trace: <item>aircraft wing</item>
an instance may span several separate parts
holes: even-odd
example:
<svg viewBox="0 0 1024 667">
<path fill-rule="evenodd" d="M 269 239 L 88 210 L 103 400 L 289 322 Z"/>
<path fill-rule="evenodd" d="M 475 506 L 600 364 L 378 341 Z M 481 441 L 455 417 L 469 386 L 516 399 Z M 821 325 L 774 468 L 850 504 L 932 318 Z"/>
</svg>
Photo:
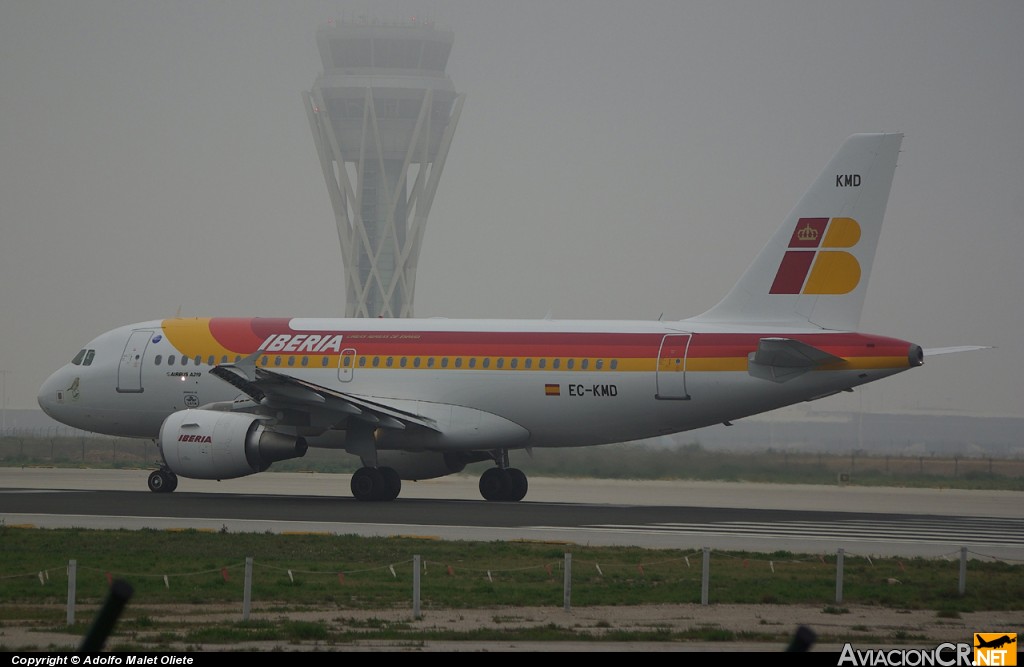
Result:
<svg viewBox="0 0 1024 667">
<path fill-rule="evenodd" d="M 353 419 L 375 426 L 403 430 L 409 427 L 420 427 L 436 431 L 440 430 L 433 419 L 382 402 L 340 392 L 285 374 L 257 367 L 255 361 L 261 353 L 256 353 L 234 364 L 222 364 L 211 369 L 210 373 L 234 386 L 258 404 L 270 409 L 298 410 L 310 414 L 319 423 L 336 423 L 344 420 Z"/>
</svg>

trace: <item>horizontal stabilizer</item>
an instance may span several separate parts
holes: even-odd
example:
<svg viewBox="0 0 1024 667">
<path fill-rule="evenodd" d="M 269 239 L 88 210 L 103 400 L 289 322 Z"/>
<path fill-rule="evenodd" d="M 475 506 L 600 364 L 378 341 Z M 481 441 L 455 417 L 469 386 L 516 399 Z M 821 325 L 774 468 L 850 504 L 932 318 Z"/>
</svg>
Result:
<svg viewBox="0 0 1024 667">
<path fill-rule="evenodd" d="M 819 366 L 844 361 L 842 359 L 803 342 L 786 338 L 761 338 L 757 351 L 748 354 L 748 372 L 751 376 L 779 383 L 787 382 Z"/>
<path fill-rule="evenodd" d="M 925 348 L 923 351 L 925 357 L 935 356 L 955 353 L 985 349 L 994 349 L 990 346 L 951 346 L 953 347 L 931 348 Z"/>
</svg>

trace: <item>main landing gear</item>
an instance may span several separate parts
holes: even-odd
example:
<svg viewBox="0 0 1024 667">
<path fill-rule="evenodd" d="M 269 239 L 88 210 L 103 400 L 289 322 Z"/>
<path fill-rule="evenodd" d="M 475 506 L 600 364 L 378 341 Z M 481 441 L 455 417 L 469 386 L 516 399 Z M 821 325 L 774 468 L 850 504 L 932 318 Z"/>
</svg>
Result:
<svg viewBox="0 0 1024 667">
<path fill-rule="evenodd" d="M 397 498 L 401 490 L 401 480 L 398 473 L 393 468 L 387 467 L 374 468 L 370 467 L 362 467 L 353 474 L 350 485 L 353 496 L 359 501 L 391 501 Z"/>
<path fill-rule="evenodd" d="M 497 501 L 518 502 L 524 498 L 528 490 L 528 481 L 526 476 L 521 470 L 514 468 L 503 468 L 495 467 L 487 470 L 482 474 L 479 483 L 479 490 L 484 499 L 488 501 Z"/>
<path fill-rule="evenodd" d="M 168 493 L 173 492 L 176 488 L 178 483 L 178 479 L 176 475 L 168 470 L 161 469 L 151 473 L 148 479 L 148 486 L 151 491 L 157 493 Z"/>
<path fill-rule="evenodd" d="M 508 454 L 507 450 L 502 449 L 491 452 L 496 466 L 485 471 L 481 476 L 479 483 L 479 490 L 484 499 L 488 501 L 495 501 L 518 502 L 524 498 L 528 490 L 528 481 L 526 476 L 521 470 L 510 467 Z"/>
</svg>

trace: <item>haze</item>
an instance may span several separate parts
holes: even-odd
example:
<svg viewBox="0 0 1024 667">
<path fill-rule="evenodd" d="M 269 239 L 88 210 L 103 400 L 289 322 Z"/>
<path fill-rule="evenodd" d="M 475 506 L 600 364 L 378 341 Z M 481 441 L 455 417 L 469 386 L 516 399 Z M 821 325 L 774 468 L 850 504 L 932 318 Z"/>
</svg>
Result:
<svg viewBox="0 0 1024 667">
<path fill-rule="evenodd" d="M 720 300 L 848 134 L 891 130 L 906 133 L 860 328 L 930 346 L 989 344 L 998 348 L 937 358 L 906 374 L 811 406 L 825 410 L 960 412 L 973 415 L 1018 415 L 1024 358 L 1017 339 L 1024 328 L 1024 130 L 1024 2 L 652 2 L 440 0 L 436 2 L 206 2 L 9 0 L 0 6 L 0 360 L 9 408 L 32 408 L 43 379 L 96 335 L 121 324 L 172 316 L 322 316 L 344 314 L 341 259 L 333 217 L 300 97 L 322 70 L 313 34 L 328 19 L 430 20 L 456 33 L 447 73 L 467 99 L 428 224 L 417 278 L 416 315 L 430 317 L 677 319 L 698 314 Z"/>
</svg>

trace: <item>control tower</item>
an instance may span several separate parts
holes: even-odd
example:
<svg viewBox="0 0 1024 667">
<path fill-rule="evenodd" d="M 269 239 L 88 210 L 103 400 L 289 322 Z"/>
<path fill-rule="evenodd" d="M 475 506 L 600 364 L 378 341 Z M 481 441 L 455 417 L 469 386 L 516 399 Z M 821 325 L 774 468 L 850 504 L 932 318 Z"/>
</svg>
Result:
<svg viewBox="0 0 1024 667">
<path fill-rule="evenodd" d="M 362 21 L 330 23 L 317 30 L 316 39 L 324 70 L 303 98 L 334 213 L 342 251 L 346 289 L 346 317 L 412 317 L 416 270 L 425 226 L 464 100 L 444 71 L 454 40 L 452 32 L 436 29 L 432 24 L 412 22 L 394 23 Z"/>
</svg>

